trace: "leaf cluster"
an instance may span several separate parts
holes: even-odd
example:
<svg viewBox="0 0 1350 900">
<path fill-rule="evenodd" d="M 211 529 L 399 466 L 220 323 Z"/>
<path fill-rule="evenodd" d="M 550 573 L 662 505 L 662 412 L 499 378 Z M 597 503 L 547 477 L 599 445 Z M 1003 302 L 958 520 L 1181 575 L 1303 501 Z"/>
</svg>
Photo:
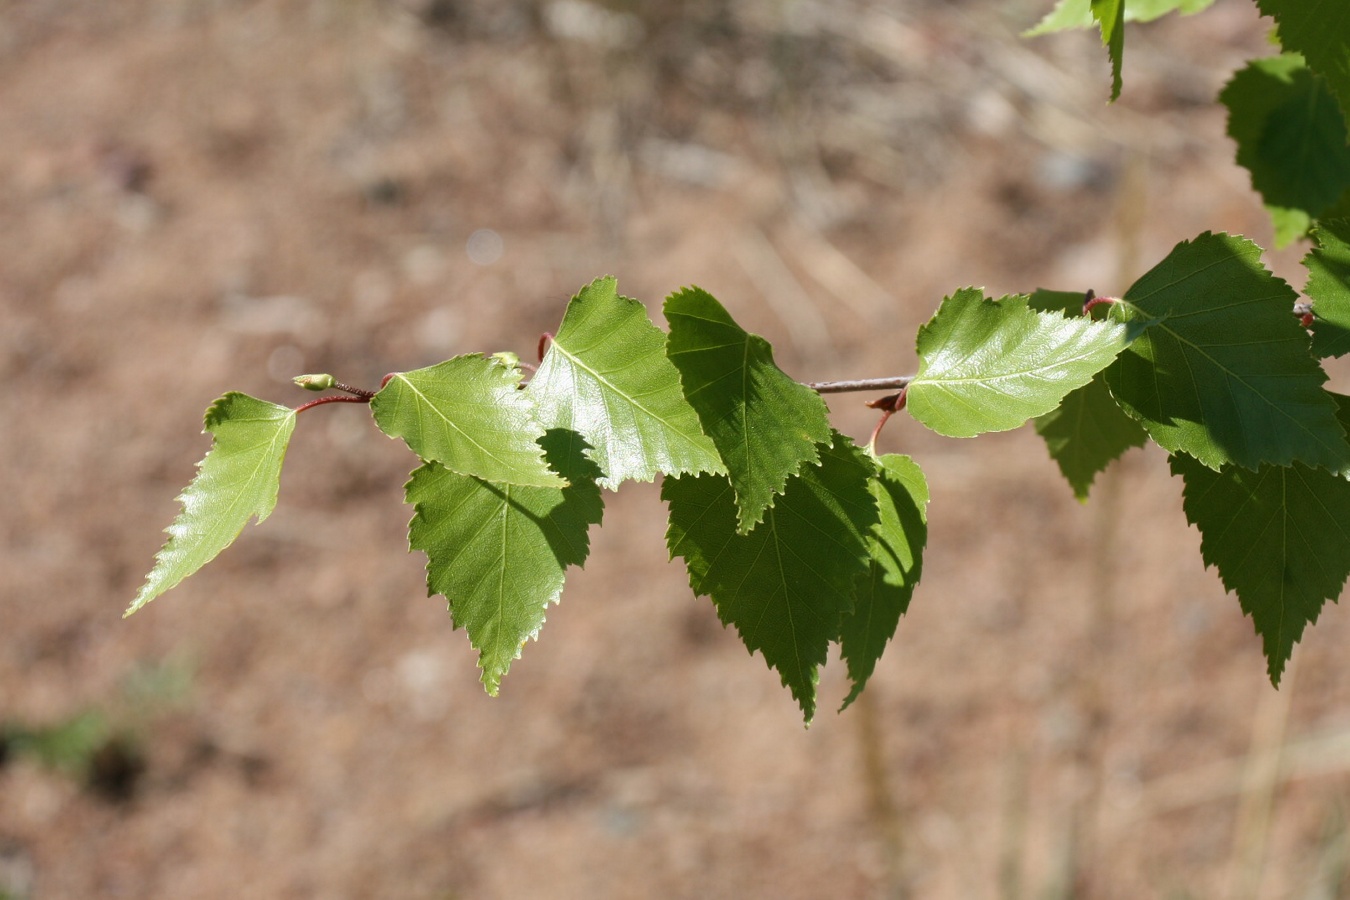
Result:
<svg viewBox="0 0 1350 900">
<path fill-rule="evenodd" d="M 378 392 L 351 391 L 325 375 L 297 379 L 307 389 L 346 389 L 368 401 L 375 426 L 406 444 L 419 461 L 405 488 L 411 547 L 425 553 L 428 592 L 446 597 L 454 626 L 465 628 L 492 695 L 563 591 L 567 571 L 587 561 L 590 528 L 602 522 L 605 492 L 662 477 L 669 553 L 684 560 L 691 587 L 778 674 L 810 722 L 816 710 L 819 672 L 836 644 L 853 683 L 845 707 L 861 693 L 906 611 L 921 576 L 927 533 L 928 482 L 916 460 L 859 446 L 832 428 L 821 395 L 779 369 L 767 340 L 744 330 L 715 298 L 699 288 L 682 289 L 664 300 L 665 332 L 653 324 L 643 303 L 620 295 L 614 278 L 600 278 L 573 297 L 532 378 L 512 354 L 468 355 L 389 377 Z M 1151 441 L 1163 448 L 1182 483 L 1184 512 L 1202 535 L 1202 554 L 1255 622 L 1275 684 L 1304 628 L 1350 578 L 1350 399 L 1326 391 L 1322 360 L 1350 352 L 1350 219 L 1339 218 L 1350 183 L 1345 121 L 1350 92 L 1350 18 L 1294 0 L 1258 0 L 1261 10 L 1275 17 L 1287 52 L 1246 66 L 1222 91 L 1239 156 L 1270 210 L 1279 242 L 1311 237 L 1304 297 L 1264 267 L 1260 248 L 1244 238 L 1209 231 L 1179 245 L 1118 298 L 1043 290 L 994 300 L 969 287 L 948 295 L 916 336 L 919 370 L 882 405 L 884 418 L 902 408 L 938 434 L 963 439 L 1032 422 L 1076 495 L 1085 500 L 1096 475 L 1129 449 Z M 232 392 L 206 411 L 213 445 L 181 499 L 182 511 L 128 615 L 212 560 L 249 522 L 269 516 L 298 411 Z M 1034 33 L 1096 24 L 1113 60 L 1113 97 L 1119 92 L 1124 22 L 1203 9 L 1211 0 L 1063 0 Z"/>
</svg>

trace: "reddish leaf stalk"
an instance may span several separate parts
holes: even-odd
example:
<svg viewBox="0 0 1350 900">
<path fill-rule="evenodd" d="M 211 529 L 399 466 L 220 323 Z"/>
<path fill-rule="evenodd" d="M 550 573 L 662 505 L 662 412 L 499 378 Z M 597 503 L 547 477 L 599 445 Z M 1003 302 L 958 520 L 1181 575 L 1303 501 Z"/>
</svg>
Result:
<svg viewBox="0 0 1350 900">
<path fill-rule="evenodd" d="M 1082 314 L 1089 317 L 1094 309 L 1099 306 L 1116 304 L 1121 301 L 1117 298 L 1107 297 L 1097 297 L 1092 290 L 1088 290 L 1085 297 L 1082 310 Z"/>
<path fill-rule="evenodd" d="M 297 407 L 294 411 L 298 414 L 317 406 L 332 403 L 359 403 L 368 404 L 374 395 L 373 393 L 367 392 L 368 396 L 327 396 L 309 402 Z"/>
</svg>

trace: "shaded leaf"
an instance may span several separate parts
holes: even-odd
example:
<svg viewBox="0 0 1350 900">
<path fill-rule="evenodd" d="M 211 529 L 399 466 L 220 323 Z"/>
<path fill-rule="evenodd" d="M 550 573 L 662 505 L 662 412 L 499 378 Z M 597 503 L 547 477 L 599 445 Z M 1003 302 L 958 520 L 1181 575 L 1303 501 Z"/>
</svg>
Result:
<svg viewBox="0 0 1350 900">
<path fill-rule="evenodd" d="M 569 428 L 581 434 L 593 447 L 592 455 L 605 475 L 600 484 L 613 489 L 626 479 L 652 481 L 657 473 L 673 474 L 724 471 L 713 442 L 702 432 L 697 415 L 681 393 L 677 371 L 665 355 L 666 336 L 651 323 L 642 304 L 617 294 L 614 278 L 601 278 L 582 290 L 569 304 L 561 326 L 528 389 L 537 404 L 539 418 L 546 428 Z"/>
<path fill-rule="evenodd" d="M 1121 324 L 1033 311 L 1022 298 L 1006 298 L 998 303 L 984 298 L 981 291 L 969 287 L 944 300 L 935 317 L 918 331 L 917 346 L 920 362 L 918 376 L 908 385 L 907 402 L 911 415 L 931 429 L 950 437 L 971 437 L 984 432 L 1009 430 L 1055 408 L 1065 395 L 1089 382 L 1094 374 L 1110 363 L 1128 342 L 1128 330 Z"/>
<path fill-rule="evenodd" d="M 868 570 L 857 578 L 855 609 L 844 617 L 840 635 L 841 654 L 847 664 L 853 687 L 841 707 L 841 711 L 852 703 L 862 692 L 885 648 L 894 635 L 900 619 L 906 612 L 922 573 L 922 556 L 927 537 L 926 508 L 929 498 L 927 483 L 919 466 L 906 456 L 887 454 L 878 458 L 879 473 L 868 484 L 879 511 L 879 520 L 867 537 L 869 560 Z"/>
<path fill-rule="evenodd" d="M 1332 397 L 1321 388 L 1327 376 L 1309 353 L 1309 337 L 1292 313 L 1296 293 L 1262 266 L 1259 247 L 1242 238 L 1206 233 L 1177 247 L 1160 263 L 1136 282 L 1111 312 L 1143 326 L 1143 331 L 1106 372 L 1114 399 L 1167 451 L 1188 453 L 1213 470 L 1230 463 L 1254 470 L 1264 463 L 1287 465 L 1296 461 L 1340 471 L 1350 455 Z"/>
<path fill-rule="evenodd" d="M 807 466 L 789 480 L 783 493 L 749 534 L 737 532 L 738 515 L 733 488 L 727 477 L 709 474 L 665 480 L 661 492 L 671 511 L 666 541 L 672 557 L 684 557 L 694 592 L 712 598 L 722 622 L 734 625 L 750 652 L 760 651 L 800 704 L 808 724 L 815 713 L 818 668 L 826 662 L 829 644 L 839 639 L 843 617 L 853 610 L 856 579 L 865 572 L 869 531 L 878 521 L 878 509 L 868 487 L 876 466 L 844 436 L 835 434 L 833 447 L 822 448 L 820 464 Z"/>
<path fill-rule="evenodd" d="M 603 503 L 598 485 L 599 469 L 583 455 L 587 445 L 572 433 L 555 429 L 542 440 L 550 463 L 571 483 L 561 488 L 499 483 L 457 473 L 431 462 L 415 470 L 405 489 L 406 500 L 416 508 L 409 529 L 410 548 L 426 552 L 428 593 L 446 596 L 455 628 L 463 627 L 480 655 L 481 679 L 488 693 L 496 696 L 502 678 L 528 639 L 536 637 L 545 619 L 546 607 L 560 598 L 567 566 L 582 566 L 589 552 L 588 528 L 602 519 Z"/>
<path fill-rule="evenodd" d="M 695 409 L 705 433 L 712 439 L 727 469 L 736 499 L 738 530 L 744 534 L 760 522 L 791 475 L 819 459 L 819 445 L 829 443 L 831 432 L 825 404 L 815 392 L 783 373 L 774 362 L 770 345 L 761 337 L 743 331 L 714 297 L 697 288 L 687 288 L 667 298 L 664 311 L 671 328 L 666 353 L 678 370 L 686 399 Z"/>
<path fill-rule="evenodd" d="M 1285 467 L 1265 465 L 1254 471 L 1229 466 L 1216 473 L 1186 456 L 1172 456 L 1172 472 L 1185 480 L 1184 507 L 1188 519 L 1202 533 L 1202 554 L 1207 566 L 1215 566 L 1226 588 L 1237 594 L 1244 613 L 1251 616 L 1263 643 L 1270 678 L 1277 687 L 1282 672 L 1307 624 L 1315 623 L 1325 600 L 1337 600 L 1350 573 L 1350 483 L 1344 477 L 1300 464 Z M 1339 397 L 1342 421 L 1350 425 L 1350 398 Z"/>
<path fill-rule="evenodd" d="M 1256 0 L 1261 13 L 1276 19 L 1280 41 L 1286 49 L 1303 54 L 1314 70 L 1325 77 L 1338 100 L 1343 115 L 1350 119 L 1350 5 L 1338 0 Z"/>
<path fill-rule="evenodd" d="M 1315 317 L 1313 324 L 1312 352 L 1320 358 L 1338 357 L 1350 350 L 1350 220 L 1340 219 L 1321 223 L 1314 232 L 1316 246 L 1302 261 L 1310 273 L 1304 292 L 1312 300 Z"/>
<path fill-rule="evenodd" d="M 520 390 L 521 371 L 507 360 L 474 354 L 459 356 L 430 367 L 394 375 L 370 402 L 376 425 L 390 437 L 402 437 L 414 453 L 424 460 L 436 462 L 455 472 L 505 484 L 561 487 L 565 481 L 547 467 L 538 440 L 544 433 L 528 393 Z"/>
<path fill-rule="evenodd" d="M 1253 186 L 1262 196 L 1275 225 L 1276 245 L 1282 246 L 1306 234 L 1311 222 L 1333 207 L 1350 186 L 1350 157 L 1345 119 L 1324 78 L 1309 70 L 1300 54 L 1288 53 L 1278 57 L 1252 61 L 1232 78 L 1219 97 L 1229 111 L 1228 132 L 1237 144 L 1237 162 L 1250 171 Z"/>
<path fill-rule="evenodd" d="M 1080 501 L 1086 500 L 1095 476 L 1127 450 L 1144 444 L 1148 437 L 1140 425 L 1122 411 L 1109 392 L 1103 372 L 1098 372 L 1088 384 L 1066 395 L 1059 407 L 1035 419 L 1034 427 L 1045 441 L 1049 452 Z M 1085 295 L 1081 293 L 1038 290 L 1031 295 L 1028 306 L 1039 311 L 1060 311 L 1067 315 L 1080 315 Z"/>
<path fill-rule="evenodd" d="M 125 615 L 131 614 L 205 565 L 236 539 L 250 519 L 265 520 L 276 505 L 280 471 L 296 419 L 295 410 L 232 391 L 219 398 L 204 414 L 205 431 L 213 434 L 213 443 L 189 486 L 178 496 L 183 510 L 166 532 L 171 536 L 156 558 L 156 563 Z"/>
</svg>

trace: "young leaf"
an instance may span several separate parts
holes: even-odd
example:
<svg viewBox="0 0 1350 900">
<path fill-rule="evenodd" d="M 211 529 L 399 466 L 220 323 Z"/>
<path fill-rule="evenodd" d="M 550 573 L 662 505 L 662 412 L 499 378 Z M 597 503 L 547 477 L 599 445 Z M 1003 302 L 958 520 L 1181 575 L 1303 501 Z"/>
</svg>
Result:
<svg viewBox="0 0 1350 900">
<path fill-rule="evenodd" d="M 1096 475 L 1127 450 L 1145 443 L 1148 435 L 1135 421 L 1123 412 L 1109 393 L 1103 372 L 1098 372 L 1088 384 L 1066 395 L 1059 407 L 1035 419 L 1034 427 L 1045 441 L 1050 455 L 1072 487 L 1077 498 L 1085 502 Z M 1028 306 L 1042 312 L 1058 311 L 1071 316 L 1080 315 L 1085 296 L 1081 293 L 1038 290 L 1031 295 Z"/>
<path fill-rule="evenodd" d="M 1262 640 L 1270 677 L 1275 686 L 1307 623 L 1315 623 L 1325 600 L 1337 600 L 1350 573 L 1350 482 L 1340 475 L 1298 464 L 1286 467 L 1265 465 L 1254 471 L 1229 466 L 1216 473 L 1188 457 L 1172 456 L 1171 471 L 1184 479 L 1184 508 L 1188 519 L 1201 532 L 1204 563 L 1217 569 L 1226 588 L 1237 594 L 1244 613 L 1250 615 Z M 1350 426 L 1350 398 L 1339 398 L 1342 420 Z"/>
<path fill-rule="evenodd" d="M 667 298 L 664 311 L 671 328 L 666 353 L 678 371 L 685 395 L 724 462 L 735 494 L 738 530 L 742 535 L 759 523 L 791 475 L 819 459 L 819 444 L 829 444 L 831 432 L 825 404 L 815 392 L 792 379 L 776 366 L 767 340 L 744 331 L 712 296 L 697 288 L 687 288 Z"/>
<path fill-rule="evenodd" d="M 474 354 L 454 357 L 437 365 L 393 376 L 369 404 L 377 426 L 390 437 L 402 437 L 418 458 L 439 463 L 454 472 L 504 484 L 559 488 L 566 482 L 547 467 L 538 440 L 544 433 L 528 393 L 520 390 L 521 370 L 505 361 Z"/>
<path fill-rule="evenodd" d="M 1138 280 L 1111 312 L 1143 325 L 1143 331 L 1107 371 L 1107 381 L 1117 402 L 1141 423 L 1152 439 L 1169 451 L 1187 453 L 1214 470 L 1231 463 L 1253 470 L 1266 463 L 1284 466 L 1296 461 L 1337 471 L 1345 469 L 1350 451 L 1331 396 L 1321 388 L 1327 376 L 1309 353 L 1309 338 L 1291 311 L 1297 294 L 1262 266 L 1259 247 L 1238 237 L 1207 233 L 1179 245 L 1163 261 Z"/>
<path fill-rule="evenodd" d="M 1350 350 L 1350 220 L 1340 219 L 1321 223 L 1314 233 L 1316 246 L 1302 261 L 1310 273 L 1304 292 L 1312 300 L 1315 316 L 1312 327 L 1312 352 L 1320 358 L 1338 357 Z"/>
<path fill-rule="evenodd" d="M 878 520 L 877 505 L 868 488 L 875 465 L 844 436 L 835 434 L 833 447 L 823 447 L 819 465 L 807 466 L 787 481 L 786 489 L 749 534 L 738 532 L 735 493 L 727 477 L 714 474 L 665 480 L 661 491 L 671 510 L 667 541 L 671 555 L 684 557 L 694 592 L 712 598 L 722 622 L 734 625 L 750 652 L 760 651 L 798 701 L 809 724 L 815 712 L 818 668 L 825 663 L 830 643 L 839 639 L 843 617 L 854 609 L 855 580 L 867 570 L 867 536 Z"/>
<path fill-rule="evenodd" d="M 845 709 L 861 694 L 887 644 L 894 635 L 900 619 L 906 612 L 922 572 L 922 555 L 927 538 L 926 508 L 929 498 L 927 483 L 919 466 L 906 456 L 887 454 L 876 459 L 881 471 L 869 484 L 873 499 L 877 502 L 880 518 L 867 537 L 870 560 L 868 571 L 858 577 L 855 609 L 844 617 L 840 637 L 841 653 L 854 686 L 840 708 Z"/>
<path fill-rule="evenodd" d="M 1252 61 L 1232 78 L 1219 97 L 1229 110 L 1228 132 L 1237 145 L 1237 162 L 1250 171 L 1253 188 L 1261 194 L 1275 226 L 1276 246 L 1283 246 L 1305 234 L 1312 221 L 1333 207 L 1350 185 L 1350 157 L 1345 119 L 1324 78 L 1313 73 L 1299 54 L 1287 53 L 1282 56 Z"/>
<path fill-rule="evenodd" d="M 665 355 L 666 337 L 650 321 L 641 303 L 618 295 L 614 278 L 601 278 L 586 287 L 569 303 L 561 327 L 528 387 L 544 428 L 568 428 L 579 432 L 594 448 L 592 455 L 604 473 L 601 484 L 612 489 L 628 478 L 650 482 L 658 472 L 672 474 L 725 471 L 715 447 L 700 427 L 698 417 L 681 392 L 678 372 Z"/>
<path fill-rule="evenodd" d="M 1023 33 L 1023 37 L 1032 37 L 1073 28 L 1088 28 L 1094 24 L 1090 0 L 1062 0 L 1033 28 Z M 1211 5 L 1215 0 L 1125 0 L 1125 21 L 1149 22 L 1175 10 L 1188 16 Z"/>
<path fill-rule="evenodd" d="M 1343 114 L 1350 119 L 1350 6 L 1338 0 L 1257 0 L 1258 7 L 1264 15 L 1273 17 L 1277 22 L 1280 41 L 1285 48 L 1303 54 L 1312 68 L 1325 77 L 1338 100 Z"/>
<path fill-rule="evenodd" d="M 554 429 L 541 440 L 549 461 L 571 483 L 561 488 L 500 483 L 454 472 L 430 462 L 415 470 L 405 489 L 406 500 L 416 508 L 409 529 L 410 548 L 426 552 L 428 593 L 446 596 L 455 628 L 464 627 L 480 656 L 481 679 L 488 693 L 496 696 L 501 680 L 527 640 L 537 636 L 549 604 L 559 601 L 567 566 L 582 566 L 589 552 L 588 528 L 602 520 L 603 500 L 595 480 L 602 473 L 584 454 L 587 444 L 573 433 Z"/>
<path fill-rule="evenodd" d="M 1125 0 L 1091 0 L 1091 10 L 1094 21 L 1099 25 L 1102 43 L 1108 50 L 1112 66 L 1112 89 L 1110 97 L 1111 102 L 1118 99 L 1122 88 L 1122 73 L 1125 8 Z"/>
<path fill-rule="evenodd" d="M 916 343 L 920 360 L 919 372 L 907 390 L 907 404 L 912 416 L 933 430 L 950 437 L 971 437 L 984 432 L 1010 430 L 1055 408 L 1065 395 L 1089 382 L 1094 374 L 1110 363 L 1128 342 L 1127 327 L 1115 322 L 1096 322 L 1081 316 L 1073 318 L 1031 310 L 1023 298 L 1006 298 L 998 303 L 984 298 L 981 291 L 968 287 L 945 299 L 932 320 L 920 329 Z"/>
<path fill-rule="evenodd" d="M 295 410 L 232 391 L 219 398 L 204 414 L 204 431 L 213 434 L 213 443 L 189 486 L 179 496 L 183 511 L 166 531 L 170 537 L 156 557 L 156 564 L 124 616 L 130 615 L 205 565 L 236 539 L 251 517 L 260 523 L 268 517 L 276 504 L 281 466 L 296 420 Z"/>
</svg>

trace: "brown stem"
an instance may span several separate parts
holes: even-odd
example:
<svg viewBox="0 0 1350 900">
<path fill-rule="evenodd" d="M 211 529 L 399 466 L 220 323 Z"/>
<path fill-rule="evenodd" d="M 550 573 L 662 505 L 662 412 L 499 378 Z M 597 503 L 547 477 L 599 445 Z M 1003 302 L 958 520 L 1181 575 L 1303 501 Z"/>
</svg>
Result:
<svg viewBox="0 0 1350 900">
<path fill-rule="evenodd" d="M 807 382 L 806 386 L 819 393 L 834 393 L 876 391 L 883 390 L 904 390 L 915 376 L 896 376 L 892 377 L 825 382 Z"/>
<path fill-rule="evenodd" d="M 368 401 L 375 396 L 375 392 L 349 386 L 340 382 L 334 382 L 331 388 L 345 392 L 363 400 Z"/>
</svg>

